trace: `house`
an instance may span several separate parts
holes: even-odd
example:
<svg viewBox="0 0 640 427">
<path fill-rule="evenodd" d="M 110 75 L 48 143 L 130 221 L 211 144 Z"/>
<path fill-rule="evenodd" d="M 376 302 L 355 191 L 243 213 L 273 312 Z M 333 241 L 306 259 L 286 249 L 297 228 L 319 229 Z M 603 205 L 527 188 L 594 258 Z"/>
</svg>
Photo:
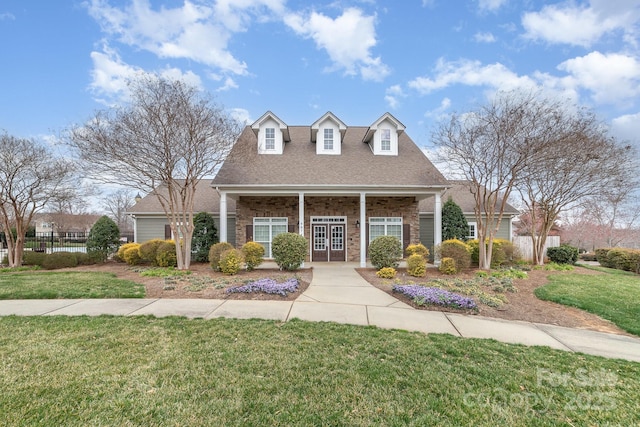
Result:
<svg viewBox="0 0 640 427">
<path fill-rule="evenodd" d="M 101 215 L 93 214 L 48 213 L 36 213 L 32 221 L 35 226 L 36 235 L 50 234 L 53 232 L 56 237 L 69 239 L 80 238 L 84 238 L 89 232 Z"/>
<path fill-rule="evenodd" d="M 308 261 L 351 261 L 366 266 L 368 244 L 379 235 L 392 235 L 398 237 L 405 247 L 410 243 L 422 243 L 429 248 L 441 242 L 441 221 L 442 199 L 452 195 L 473 227 L 473 196 L 460 182 L 448 182 L 405 132 L 405 126 L 391 114 L 385 113 L 369 126 L 349 126 L 329 111 L 310 125 L 290 126 L 270 111 L 244 129 L 233 149 L 213 180 L 202 180 L 198 186 L 194 212 L 206 211 L 214 216 L 220 239 L 239 247 L 251 239 L 265 246 L 267 257 L 272 257 L 271 244 L 273 237 L 282 232 L 294 232 L 305 236 L 309 242 Z M 155 196 L 146 196 L 129 210 L 135 221 L 135 240 L 140 242 L 154 238 L 171 238 L 168 222 Z M 509 238 L 511 221 L 508 216 L 499 236 Z"/>
</svg>

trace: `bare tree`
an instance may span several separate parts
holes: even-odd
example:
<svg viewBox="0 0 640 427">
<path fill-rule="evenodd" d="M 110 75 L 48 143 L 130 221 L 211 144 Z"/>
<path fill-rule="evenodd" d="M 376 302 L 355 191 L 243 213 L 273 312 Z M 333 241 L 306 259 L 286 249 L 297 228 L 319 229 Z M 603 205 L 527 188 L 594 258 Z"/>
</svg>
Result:
<svg viewBox="0 0 640 427">
<path fill-rule="evenodd" d="M 554 113 L 555 121 L 550 135 L 544 135 L 548 139 L 534 155 L 521 175 L 518 186 L 533 223 L 541 226 L 531 228 L 530 233 L 532 239 L 534 260 L 536 264 L 542 265 L 544 260 L 544 248 L 548 234 L 562 212 L 577 206 L 591 196 L 607 197 L 613 201 L 621 196 L 620 188 L 630 188 L 631 182 L 627 177 L 633 169 L 629 160 L 633 158 L 632 146 L 623 146 L 607 135 L 607 129 L 600 124 L 593 113 L 588 111 L 569 107 L 556 106 Z M 618 205 L 619 199 L 614 205 Z"/>
<path fill-rule="evenodd" d="M 53 198 L 62 193 L 66 193 L 73 185 L 72 178 L 74 170 L 73 165 L 67 160 L 55 157 L 48 148 L 32 140 L 16 138 L 5 133 L 0 136 L 0 209 L 0 227 L 4 233 L 7 241 L 9 267 L 21 266 L 23 256 L 25 235 L 35 213 L 43 209 Z M 11 231 L 14 227 L 16 231 L 15 238 Z"/>
<path fill-rule="evenodd" d="M 133 191 L 129 189 L 120 188 L 105 196 L 101 200 L 104 208 L 108 216 L 117 224 L 120 232 L 133 230 L 133 223 L 131 217 L 127 213 L 128 209 L 134 205 L 135 201 Z"/>
<path fill-rule="evenodd" d="M 479 244 L 479 268 L 489 270 L 491 263 L 493 241 L 504 215 L 508 200 L 522 174 L 535 151 L 541 149 L 546 141 L 542 136 L 553 124 L 553 117 L 550 105 L 539 101 L 536 94 L 517 92 L 500 92 L 491 103 L 476 110 L 462 115 L 453 115 L 450 121 L 441 125 L 433 134 L 433 141 L 439 148 L 444 161 L 450 164 L 451 169 L 459 171 L 471 184 L 471 190 L 475 199 L 475 215 Z"/>
<path fill-rule="evenodd" d="M 178 269 L 189 269 L 191 258 L 191 242 L 193 231 L 193 205 L 196 186 L 201 179 L 212 175 L 225 159 L 238 136 L 240 129 L 239 124 L 219 106 L 190 86 L 181 81 L 172 81 L 155 75 L 143 75 L 129 82 L 131 100 L 128 105 L 96 113 L 94 117 L 83 125 L 72 128 L 68 135 L 68 143 L 90 167 L 94 179 L 102 182 L 120 185 L 124 183 L 157 197 L 167 217 L 176 240 Z M 166 187 L 166 192 L 157 191 L 160 186 Z"/>
</svg>

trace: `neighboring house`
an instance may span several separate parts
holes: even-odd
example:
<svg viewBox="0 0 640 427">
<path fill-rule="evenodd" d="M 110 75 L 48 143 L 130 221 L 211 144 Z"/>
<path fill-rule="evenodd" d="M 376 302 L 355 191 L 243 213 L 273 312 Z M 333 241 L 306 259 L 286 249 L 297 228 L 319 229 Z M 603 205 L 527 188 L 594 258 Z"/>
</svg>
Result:
<svg viewBox="0 0 640 427">
<path fill-rule="evenodd" d="M 35 225 L 37 235 L 53 232 L 56 237 L 63 238 L 84 238 L 91 229 L 95 223 L 101 216 L 94 214 L 80 214 L 58 213 L 38 213 L 34 215 L 33 222 Z"/>
<path fill-rule="evenodd" d="M 351 261 L 366 266 L 368 244 L 379 235 L 392 235 L 398 237 L 405 247 L 410 243 L 422 243 L 430 249 L 441 242 L 442 202 L 450 195 L 462 208 L 471 226 L 475 224 L 472 195 L 462 182 L 448 182 L 406 133 L 404 125 L 387 112 L 369 126 L 348 126 L 329 111 L 309 126 L 289 126 L 271 112 L 267 112 L 253 124 L 246 127 L 213 181 L 202 180 L 197 189 L 195 212 L 206 211 L 214 216 L 220 239 L 238 247 L 251 240 L 261 243 L 270 258 L 272 238 L 282 232 L 294 232 L 305 236 L 309 242 L 308 261 Z M 129 210 L 135 221 L 135 240 L 140 242 L 154 238 L 171 238 L 169 224 L 155 196 L 147 195 Z M 519 213 L 510 206 L 498 236 L 509 239 L 511 235 L 511 216 Z"/>
<path fill-rule="evenodd" d="M 470 182 L 462 180 L 449 180 L 450 187 L 444 191 L 441 197 L 444 204 L 450 197 L 461 209 L 469 226 L 469 234 L 466 236 L 470 239 L 478 238 L 475 211 L 476 202 L 471 190 Z M 431 248 L 434 240 L 432 235 L 433 215 L 432 207 L 433 203 L 432 197 L 420 201 L 420 228 L 421 232 L 420 239 L 422 243 L 429 248 Z M 501 239 L 512 240 L 513 232 L 513 219 L 521 213 L 514 207 L 507 202 L 505 212 L 495 237 Z"/>
</svg>

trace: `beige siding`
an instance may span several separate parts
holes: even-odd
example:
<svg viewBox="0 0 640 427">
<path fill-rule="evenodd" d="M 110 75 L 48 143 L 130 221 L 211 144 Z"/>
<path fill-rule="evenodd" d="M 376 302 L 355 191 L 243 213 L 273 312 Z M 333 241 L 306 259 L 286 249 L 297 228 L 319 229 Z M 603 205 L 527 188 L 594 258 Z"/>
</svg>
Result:
<svg viewBox="0 0 640 427">
<path fill-rule="evenodd" d="M 431 252 L 433 248 L 434 236 L 433 223 L 433 214 L 420 214 L 420 240 L 423 245 L 425 245 Z M 512 236 L 510 234 L 510 218 L 503 218 L 496 237 L 501 239 L 512 240 Z M 468 222 L 476 222 L 474 215 L 465 215 Z"/>
<path fill-rule="evenodd" d="M 163 217 L 144 217 L 139 214 L 136 220 L 137 234 L 137 242 L 144 242 L 153 239 L 164 239 L 165 235 L 165 226 L 169 224 L 169 221 Z M 235 227 L 235 218 L 230 216 L 227 220 L 228 224 L 227 241 L 235 246 L 236 242 Z M 219 231 L 220 225 L 219 218 L 214 216 L 216 227 Z"/>
</svg>

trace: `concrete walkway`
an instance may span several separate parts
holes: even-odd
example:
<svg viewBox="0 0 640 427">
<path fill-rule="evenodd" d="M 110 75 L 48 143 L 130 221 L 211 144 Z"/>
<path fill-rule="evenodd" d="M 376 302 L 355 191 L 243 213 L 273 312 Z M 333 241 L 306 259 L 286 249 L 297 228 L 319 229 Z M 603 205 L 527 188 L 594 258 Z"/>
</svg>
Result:
<svg viewBox="0 0 640 427">
<path fill-rule="evenodd" d="M 626 336 L 526 322 L 504 320 L 472 315 L 465 315 L 415 309 L 369 284 L 355 270 L 357 264 L 313 263 L 313 280 L 305 292 L 294 301 L 209 300 L 205 299 L 93 299 L 57 300 L 0 300 L 0 316 L 15 315 L 27 316 L 40 315 L 121 315 L 125 316 L 152 315 L 159 317 L 178 316 L 209 319 L 219 317 L 247 319 L 256 318 L 284 321 L 295 318 L 310 321 L 322 321 L 361 325 L 371 325 L 387 329 L 399 329 L 429 333 L 446 333 L 461 337 L 493 339 L 509 343 L 546 346 L 557 349 L 640 362 L 640 339 Z"/>
</svg>

